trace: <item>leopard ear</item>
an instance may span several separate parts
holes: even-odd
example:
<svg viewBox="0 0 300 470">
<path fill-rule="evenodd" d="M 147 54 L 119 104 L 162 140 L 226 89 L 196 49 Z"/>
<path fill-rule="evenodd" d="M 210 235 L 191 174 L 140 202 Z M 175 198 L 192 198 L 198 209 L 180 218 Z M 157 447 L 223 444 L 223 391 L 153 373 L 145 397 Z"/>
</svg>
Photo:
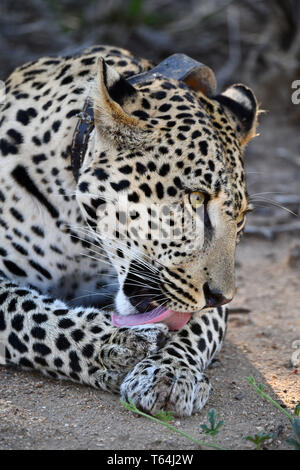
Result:
<svg viewBox="0 0 300 470">
<path fill-rule="evenodd" d="M 257 101 L 255 96 L 251 89 L 242 84 L 235 84 L 226 89 L 223 93 L 214 97 L 219 102 L 224 106 L 225 110 L 229 110 L 231 119 L 233 120 L 241 145 L 245 145 L 248 141 L 256 135 L 257 121 L 258 113 L 259 113 Z"/>
<path fill-rule="evenodd" d="M 135 101 L 138 97 L 138 93 L 135 88 L 116 72 L 113 68 L 108 66 L 103 58 L 99 58 L 97 64 L 97 73 L 94 86 L 93 97 L 95 126 L 99 134 L 107 138 L 116 143 L 124 143 L 133 145 L 137 145 L 142 141 L 144 136 L 147 132 L 142 122 L 137 118 L 127 113 L 126 109 L 130 103 Z"/>
</svg>

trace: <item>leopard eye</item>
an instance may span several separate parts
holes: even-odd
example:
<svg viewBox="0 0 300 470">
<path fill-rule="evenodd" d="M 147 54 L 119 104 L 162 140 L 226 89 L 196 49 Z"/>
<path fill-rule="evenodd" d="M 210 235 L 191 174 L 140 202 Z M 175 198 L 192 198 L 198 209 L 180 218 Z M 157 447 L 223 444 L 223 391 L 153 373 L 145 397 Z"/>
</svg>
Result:
<svg viewBox="0 0 300 470">
<path fill-rule="evenodd" d="M 204 204 L 205 200 L 205 196 L 202 192 L 196 191 L 195 191 L 189 194 L 189 201 L 191 205 L 195 210 L 202 206 Z"/>
</svg>

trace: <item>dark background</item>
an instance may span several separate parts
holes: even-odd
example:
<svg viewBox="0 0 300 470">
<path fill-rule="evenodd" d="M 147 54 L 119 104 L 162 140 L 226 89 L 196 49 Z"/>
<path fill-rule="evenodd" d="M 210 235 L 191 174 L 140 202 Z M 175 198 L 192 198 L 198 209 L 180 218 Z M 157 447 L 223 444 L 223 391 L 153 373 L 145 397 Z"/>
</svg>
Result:
<svg viewBox="0 0 300 470">
<path fill-rule="evenodd" d="M 128 48 L 136 54 L 157 61 L 174 52 L 183 52 L 209 65 L 215 70 L 221 87 L 233 81 L 244 81 L 269 102 L 290 96 L 290 83 L 300 76 L 300 2 L 296 0 L 101 0 L 0 0 L 0 7 L 0 61 L 1 65 L 0 79 L 4 79 L 16 66 L 44 55 L 71 54 L 85 47 L 95 44 L 111 44 Z"/>
</svg>

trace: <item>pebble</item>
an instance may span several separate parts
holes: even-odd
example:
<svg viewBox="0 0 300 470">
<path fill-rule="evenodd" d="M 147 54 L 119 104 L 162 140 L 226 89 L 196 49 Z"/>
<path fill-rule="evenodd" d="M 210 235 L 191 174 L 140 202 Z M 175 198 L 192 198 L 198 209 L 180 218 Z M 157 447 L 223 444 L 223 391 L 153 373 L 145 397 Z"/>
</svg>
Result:
<svg viewBox="0 0 300 470">
<path fill-rule="evenodd" d="M 237 400 L 242 400 L 243 399 L 245 395 L 243 393 L 239 393 L 237 394 L 233 397 Z"/>
</svg>

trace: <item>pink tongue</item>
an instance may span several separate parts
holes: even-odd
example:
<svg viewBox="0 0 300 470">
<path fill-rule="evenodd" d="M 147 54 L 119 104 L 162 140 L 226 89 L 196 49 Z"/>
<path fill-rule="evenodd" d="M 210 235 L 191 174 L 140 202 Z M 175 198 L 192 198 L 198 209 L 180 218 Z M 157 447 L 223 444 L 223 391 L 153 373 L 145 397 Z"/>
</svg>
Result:
<svg viewBox="0 0 300 470">
<path fill-rule="evenodd" d="M 112 322 L 114 326 L 121 327 L 127 327 L 140 325 L 161 322 L 167 325 L 170 330 L 179 330 L 189 321 L 191 317 L 191 313 L 177 312 L 159 307 L 146 313 L 142 314 L 127 315 L 125 316 L 114 313 L 112 316 Z"/>
</svg>

